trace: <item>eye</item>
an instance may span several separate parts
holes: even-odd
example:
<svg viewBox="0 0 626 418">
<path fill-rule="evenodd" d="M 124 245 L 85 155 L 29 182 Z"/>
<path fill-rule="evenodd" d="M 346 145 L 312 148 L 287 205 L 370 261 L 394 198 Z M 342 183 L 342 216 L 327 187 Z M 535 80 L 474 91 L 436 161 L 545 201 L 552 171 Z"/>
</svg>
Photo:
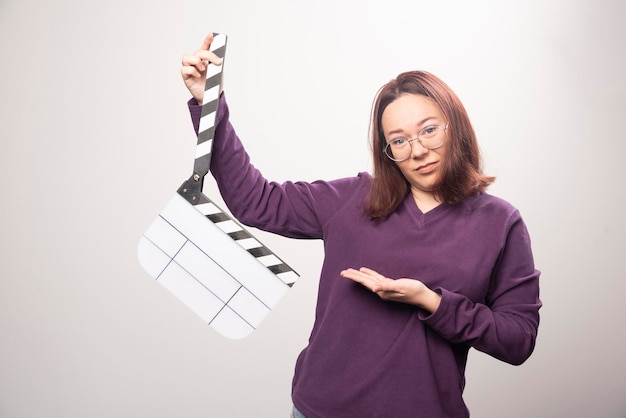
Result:
<svg viewBox="0 0 626 418">
<path fill-rule="evenodd" d="M 433 126 L 428 126 L 424 128 L 420 131 L 420 136 L 428 137 L 431 136 L 435 135 L 437 132 L 439 127 L 435 125 L 431 125 Z"/>
<path fill-rule="evenodd" d="M 391 140 L 389 144 L 393 147 L 400 147 L 407 143 L 409 141 L 405 138 L 401 137 Z"/>
</svg>

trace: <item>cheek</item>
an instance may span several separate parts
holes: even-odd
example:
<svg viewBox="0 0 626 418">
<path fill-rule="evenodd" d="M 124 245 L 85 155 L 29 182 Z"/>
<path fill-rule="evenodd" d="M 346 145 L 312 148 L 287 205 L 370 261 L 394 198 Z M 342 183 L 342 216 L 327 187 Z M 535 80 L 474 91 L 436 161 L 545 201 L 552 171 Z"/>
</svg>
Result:
<svg viewBox="0 0 626 418">
<path fill-rule="evenodd" d="M 411 172 L 411 170 L 409 166 L 406 161 L 402 162 L 396 162 L 395 164 L 398 168 L 405 178 L 409 176 Z"/>
<path fill-rule="evenodd" d="M 445 144 L 440 148 L 439 149 L 432 151 L 435 152 L 440 162 L 440 169 L 442 164 L 446 162 L 448 154 L 447 151 L 447 147 Z"/>
<path fill-rule="evenodd" d="M 439 155 L 440 159 L 442 159 L 446 156 L 448 148 L 448 142 L 446 141 L 441 147 L 436 150 L 433 150 Z"/>
</svg>

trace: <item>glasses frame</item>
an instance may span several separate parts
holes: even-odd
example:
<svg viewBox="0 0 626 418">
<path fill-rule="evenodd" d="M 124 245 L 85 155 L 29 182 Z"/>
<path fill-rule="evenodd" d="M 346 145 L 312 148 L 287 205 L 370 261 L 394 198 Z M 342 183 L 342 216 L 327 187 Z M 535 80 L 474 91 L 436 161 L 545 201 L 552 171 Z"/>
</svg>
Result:
<svg viewBox="0 0 626 418">
<path fill-rule="evenodd" d="M 412 150 L 412 146 L 413 142 L 418 141 L 422 147 L 431 150 L 437 149 L 441 147 L 445 143 L 446 139 L 445 135 L 449 126 L 447 122 L 445 126 L 439 125 L 429 125 L 419 130 L 421 132 L 425 129 L 433 127 L 437 127 L 442 129 L 444 134 L 443 138 L 440 144 L 436 146 L 432 147 L 427 147 L 423 145 L 421 138 L 420 140 L 419 135 L 412 139 L 408 139 L 408 146 L 411 151 L 406 158 L 400 159 L 394 158 L 390 146 L 393 141 L 387 143 L 383 149 L 384 154 L 391 160 L 395 162 L 401 162 L 406 160 L 410 158 Z"/>
</svg>

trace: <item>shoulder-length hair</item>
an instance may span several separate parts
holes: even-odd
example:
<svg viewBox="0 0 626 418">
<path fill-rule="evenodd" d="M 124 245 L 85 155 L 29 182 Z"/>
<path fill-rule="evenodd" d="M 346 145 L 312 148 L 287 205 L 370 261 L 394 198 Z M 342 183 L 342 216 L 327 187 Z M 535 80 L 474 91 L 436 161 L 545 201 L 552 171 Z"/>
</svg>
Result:
<svg viewBox="0 0 626 418">
<path fill-rule="evenodd" d="M 455 204 L 476 193 L 484 191 L 496 178 L 483 175 L 482 162 L 479 148 L 474 131 L 465 108 L 455 93 L 441 80 L 432 74 L 422 71 L 412 71 L 399 74 L 397 78 L 384 85 L 378 92 L 373 105 L 370 126 L 370 136 L 373 158 L 373 179 L 369 195 L 366 202 L 366 211 L 373 218 L 384 218 L 396 209 L 410 191 L 410 185 L 394 161 L 390 160 L 384 153 L 386 142 L 381 121 L 383 113 L 387 106 L 403 94 L 418 94 L 430 98 L 448 122 L 446 152 L 443 158 L 440 175 L 434 188 L 435 197 L 441 202 Z"/>
</svg>

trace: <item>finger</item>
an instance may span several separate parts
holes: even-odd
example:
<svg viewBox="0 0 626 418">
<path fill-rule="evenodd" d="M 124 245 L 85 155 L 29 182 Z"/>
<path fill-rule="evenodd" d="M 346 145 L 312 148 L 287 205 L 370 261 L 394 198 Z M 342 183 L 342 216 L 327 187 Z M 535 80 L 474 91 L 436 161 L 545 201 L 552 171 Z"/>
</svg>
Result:
<svg viewBox="0 0 626 418">
<path fill-rule="evenodd" d="M 358 271 L 354 269 L 350 268 L 339 272 L 342 277 L 351 279 L 362 278 L 362 274 Z"/>
<path fill-rule="evenodd" d="M 222 61 L 217 55 L 210 51 L 210 46 L 213 40 L 214 36 L 211 31 L 205 38 L 200 48 L 196 51 L 194 55 L 195 55 L 206 61 L 210 62 L 216 65 L 221 65 Z"/>
<path fill-rule="evenodd" d="M 393 284 L 389 284 L 388 282 L 374 281 L 369 288 L 372 292 L 378 294 L 382 298 L 387 298 L 398 293 L 393 287 Z"/>
<path fill-rule="evenodd" d="M 339 274 L 343 277 L 354 281 L 364 285 L 367 286 L 370 281 L 371 283 L 371 278 L 357 270 L 351 268 L 349 269 L 344 270 Z"/>
<path fill-rule="evenodd" d="M 202 58 L 195 55 L 189 54 L 185 54 L 182 58 L 181 63 L 184 69 L 186 67 L 191 67 L 196 68 L 199 73 L 203 72 L 206 68 L 206 62 Z"/>
<path fill-rule="evenodd" d="M 211 44 L 213 40 L 213 33 L 211 32 L 209 32 L 203 41 L 202 46 L 201 44 L 200 50 L 209 50 Z"/>
<path fill-rule="evenodd" d="M 221 65 L 222 61 L 219 57 L 212 52 L 200 50 L 193 54 L 185 54 L 182 56 L 181 63 L 184 66 L 195 66 L 200 71 L 205 71 L 207 63 L 211 63 L 217 65 Z"/>
<path fill-rule="evenodd" d="M 197 78 L 201 77 L 201 74 L 196 67 L 192 66 L 183 66 L 181 69 L 181 73 L 184 78 L 184 79 L 191 78 Z"/>
<path fill-rule="evenodd" d="M 385 291 L 382 285 L 378 283 L 376 283 L 370 288 L 373 293 L 375 293 L 379 294 L 380 297 L 382 292 L 383 294 L 384 292 Z"/>
<path fill-rule="evenodd" d="M 374 270 L 371 269 L 366 267 L 362 267 L 358 270 L 364 274 L 366 274 L 375 277 L 380 276 L 380 274 Z"/>
<path fill-rule="evenodd" d="M 396 282 L 392 280 L 389 280 L 385 281 L 381 281 L 376 283 L 375 288 L 376 288 L 375 292 L 392 293 L 398 293 Z"/>
<path fill-rule="evenodd" d="M 195 51 L 194 56 L 198 57 L 200 60 L 207 61 L 216 65 L 221 65 L 222 61 L 223 60 L 214 53 L 210 51 L 200 49 L 200 50 Z"/>
<path fill-rule="evenodd" d="M 358 270 L 361 272 L 372 277 L 373 278 L 379 280 L 386 279 L 386 277 L 371 269 L 366 267 L 362 267 Z"/>
</svg>

